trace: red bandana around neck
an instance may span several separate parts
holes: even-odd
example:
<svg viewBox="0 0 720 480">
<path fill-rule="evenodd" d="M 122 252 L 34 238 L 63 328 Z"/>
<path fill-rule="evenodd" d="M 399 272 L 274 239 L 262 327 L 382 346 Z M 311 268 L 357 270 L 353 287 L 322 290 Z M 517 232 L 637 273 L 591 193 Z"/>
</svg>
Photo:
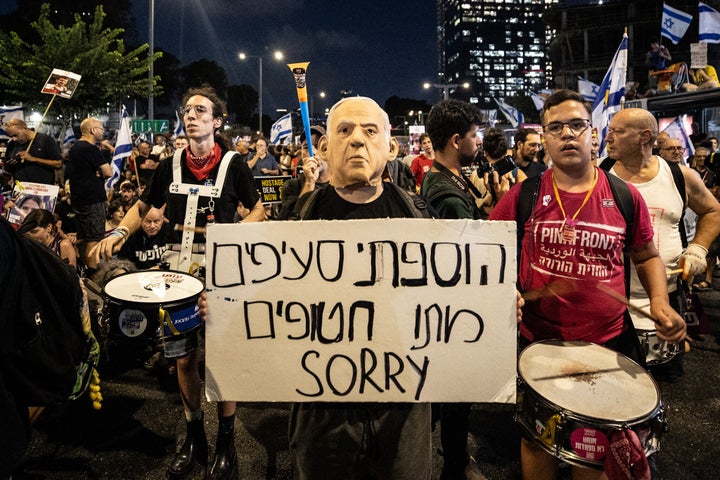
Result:
<svg viewBox="0 0 720 480">
<path fill-rule="evenodd" d="M 221 159 L 221 150 L 219 144 L 216 143 L 210 153 L 201 157 L 197 157 L 193 155 L 190 149 L 190 146 L 186 147 L 186 163 L 191 172 L 197 179 L 199 181 L 205 180 L 214 167 L 218 164 Z"/>
</svg>

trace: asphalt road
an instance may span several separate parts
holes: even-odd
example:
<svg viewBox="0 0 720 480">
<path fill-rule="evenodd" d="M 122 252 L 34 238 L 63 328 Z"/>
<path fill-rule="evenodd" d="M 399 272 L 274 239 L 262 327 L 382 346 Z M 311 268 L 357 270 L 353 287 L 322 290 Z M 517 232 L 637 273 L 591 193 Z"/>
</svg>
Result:
<svg viewBox="0 0 720 480">
<path fill-rule="evenodd" d="M 95 479 L 161 479 L 174 450 L 176 435 L 184 432 L 180 402 L 171 377 L 158 376 L 140 368 L 135 368 L 102 382 L 104 401 L 102 410 L 94 411 L 86 397 L 60 407 L 46 409 L 34 427 L 31 447 L 15 480 L 36 479 L 60 480 Z M 708 321 L 702 332 L 692 332 L 696 340 L 684 359 L 686 375 L 676 384 L 660 383 L 663 398 L 668 406 L 669 431 L 663 436 L 658 461 L 664 479 L 720 479 L 720 389 L 719 374 L 720 342 L 720 291 L 701 293 Z M 235 430 L 242 479 L 292 479 L 287 448 L 286 430 L 288 409 L 286 404 L 240 404 Z M 470 452 L 476 460 L 480 471 L 490 480 L 519 479 L 519 430 L 514 422 L 512 405 L 473 405 L 471 416 Z M 215 411 L 206 415 L 211 445 L 216 425 Z M 433 479 L 439 478 L 440 456 L 436 452 Z M 440 447 L 438 431 L 434 433 L 435 450 Z M 203 478 L 199 469 L 193 478 Z"/>
</svg>

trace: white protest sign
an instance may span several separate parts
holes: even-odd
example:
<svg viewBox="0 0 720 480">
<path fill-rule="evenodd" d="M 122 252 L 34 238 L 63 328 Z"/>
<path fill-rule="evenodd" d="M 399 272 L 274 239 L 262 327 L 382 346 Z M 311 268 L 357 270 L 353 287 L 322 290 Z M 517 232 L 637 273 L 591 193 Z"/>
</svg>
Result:
<svg viewBox="0 0 720 480">
<path fill-rule="evenodd" d="M 707 43 L 703 42 L 698 43 L 690 43 L 691 51 L 691 64 L 690 68 L 696 69 L 701 68 L 705 68 L 707 65 Z"/>
<path fill-rule="evenodd" d="M 209 400 L 258 401 L 449 402 L 514 402 L 516 365 L 516 248 L 515 223 L 472 220 L 379 219 L 371 220 L 279 222 L 213 225 L 208 229 L 207 252 L 206 394 Z"/>
</svg>

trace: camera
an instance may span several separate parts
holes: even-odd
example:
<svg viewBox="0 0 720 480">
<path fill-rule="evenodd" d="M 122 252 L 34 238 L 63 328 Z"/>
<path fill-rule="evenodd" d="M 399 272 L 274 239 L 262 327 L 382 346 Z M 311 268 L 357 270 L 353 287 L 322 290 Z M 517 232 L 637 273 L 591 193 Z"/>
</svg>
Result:
<svg viewBox="0 0 720 480">
<path fill-rule="evenodd" d="M 501 177 L 510 172 L 515 168 L 515 164 L 511 156 L 506 156 L 501 159 L 491 164 L 486 158 L 482 158 L 478 166 L 477 172 L 479 176 L 483 176 L 486 173 L 490 174 L 494 171 L 498 172 L 498 176 Z"/>
</svg>

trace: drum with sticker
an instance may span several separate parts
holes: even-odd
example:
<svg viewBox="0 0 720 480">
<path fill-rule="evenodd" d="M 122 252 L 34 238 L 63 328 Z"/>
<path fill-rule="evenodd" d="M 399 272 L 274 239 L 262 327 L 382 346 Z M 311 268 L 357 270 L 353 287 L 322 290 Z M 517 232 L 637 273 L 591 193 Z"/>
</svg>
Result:
<svg viewBox="0 0 720 480">
<path fill-rule="evenodd" d="M 521 352 L 518 362 L 518 381 L 516 418 L 526 435 L 546 451 L 572 465 L 602 469 L 612 447 L 632 435 L 648 456 L 659 449 L 659 440 L 666 427 L 665 410 L 658 386 L 648 372 L 627 357 L 605 347 L 585 342 L 573 341 L 542 341 L 530 345 Z"/>
<path fill-rule="evenodd" d="M 109 318 L 109 338 L 116 344 L 133 345 L 139 349 L 158 338 L 158 329 L 162 338 L 195 334 L 201 326 L 201 321 L 197 301 L 204 288 L 202 281 L 191 275 L 179 272 L 158 270 L 148 270 L 121 275 L 111 280 L 105 285 L 104 292 L 111 306 Z"/>
</svg>

